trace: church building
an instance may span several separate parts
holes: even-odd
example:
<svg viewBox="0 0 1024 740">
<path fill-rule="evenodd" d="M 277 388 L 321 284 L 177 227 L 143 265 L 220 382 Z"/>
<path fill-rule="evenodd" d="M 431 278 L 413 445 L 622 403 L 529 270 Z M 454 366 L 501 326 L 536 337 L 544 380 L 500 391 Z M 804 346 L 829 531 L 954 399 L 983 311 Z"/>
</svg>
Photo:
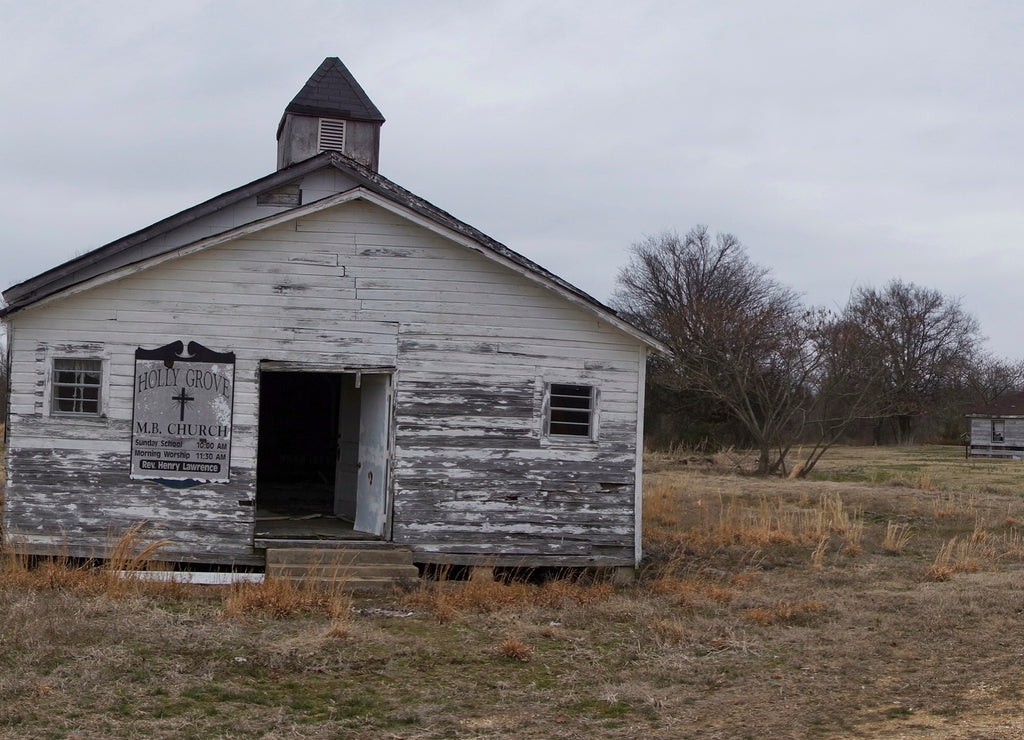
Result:
<svg viewBox="0 0 1024 740">
<path fill-rule="evenodd" d="M 324 548 L 354 543 L 408 552 L 413 563 L 441 565 L 634 567 L 641 557 L 641 465 L 646 354 L 665 347 L 571 284 L 378 173 L 382 115 L 339 59 L 327 58 L 286 108 L 277 128 L 278 170 L 7 288 L 0 314 L 7 325 L 11 367 L 3 535 L 23 553 L 100 557 L 119 535 L 138 525 L 150 540 L 167 540 L 159 558 L 175 562 L 260 566 L 271 552 L 304 544 Z"/>
</svg>

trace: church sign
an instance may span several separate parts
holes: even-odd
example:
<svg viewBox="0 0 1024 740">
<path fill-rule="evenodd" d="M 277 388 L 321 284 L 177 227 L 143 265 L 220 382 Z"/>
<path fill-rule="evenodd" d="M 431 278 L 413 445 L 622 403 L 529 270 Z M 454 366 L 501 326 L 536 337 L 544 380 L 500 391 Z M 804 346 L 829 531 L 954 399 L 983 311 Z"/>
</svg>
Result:
<svg viewBox="0 0 1024 740">
<path fill-rule="evenodd" d="M 213 351 L 195 342 L 188 342 L 187 351 L 182 341 L 151 350 L 139 348 L 135 352 L 134 395 L 131 455 L 131 478 L 138 480 L 152 479 L 180 485 L 208 482 L 229 482 L 235 355 Z"/>
</svg>

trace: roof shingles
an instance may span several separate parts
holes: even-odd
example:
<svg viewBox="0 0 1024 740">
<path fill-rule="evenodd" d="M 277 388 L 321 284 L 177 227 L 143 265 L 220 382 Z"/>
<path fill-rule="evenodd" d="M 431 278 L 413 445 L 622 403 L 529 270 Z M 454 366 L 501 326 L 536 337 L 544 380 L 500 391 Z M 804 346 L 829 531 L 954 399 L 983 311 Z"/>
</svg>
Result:
<svg viewBox="0 0 1024 740">
<path fill-rule="evenodd" d="M 336 57 L 328 57 L 318 68 L 286 108 L 286 113 L 342 118 L 383 123 L 385 119 L 343 63 Z"/>
</svg>

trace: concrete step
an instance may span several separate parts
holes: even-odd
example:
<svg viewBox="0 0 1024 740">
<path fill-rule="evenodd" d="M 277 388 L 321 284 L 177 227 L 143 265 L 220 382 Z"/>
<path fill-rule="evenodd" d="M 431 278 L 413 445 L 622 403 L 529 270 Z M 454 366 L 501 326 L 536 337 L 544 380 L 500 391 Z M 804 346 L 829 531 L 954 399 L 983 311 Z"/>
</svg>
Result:
<svg viewBox="0 0 1024 740">
<path fill-rule="evenodd" d="M 266 550 L 266 561 L 268 565 L 289 565 L 348 566 L 358 564 L 412 564 L 412 551 L 406 548 L 384 547 L 374 548 L 335 548 L 329 549 L 307 548 L 275 548 Z"/>
<path fill-rule="evenodd" d="M 411 549 L 394 547 L 356 548 L 335 548 L 323 550 L 314 548 L 290 548 L 271 548 L 266 551 L 266 577 L 272 579 L 286 579 L 300 584 L 342 588 L 349 591 L 379 589 L 418 579 L 419 573 L 413 562 Z"/>
<path fill-rule="evenodd" d="M 390 578 L 396 579 L 403 578 L 418 578 L 418 570 L 413 564 L 380 564 L 364 563 L 357 565 L 345 566 L 323 565 L 324 566 L 295 564 L 284 565 L 280 564 L 268 564 L 266 573 L 268 577 L 299 579 L 337 579 L 346 580 L 359 577 Z"/>
<path fill-rule="evenodd" d="M 332 578 L 322 579 L 305 579 L 301 581 L 302 585 L 309 587 L 316 587 L 328 590 L 335 590 L 347 593 L 366 591 L 377 591 L 393 589 L 402 583 L 410 583 L 408 581 L 391 578 L 378 578 L 360 577 L 340 581 Z"/>
</svg>

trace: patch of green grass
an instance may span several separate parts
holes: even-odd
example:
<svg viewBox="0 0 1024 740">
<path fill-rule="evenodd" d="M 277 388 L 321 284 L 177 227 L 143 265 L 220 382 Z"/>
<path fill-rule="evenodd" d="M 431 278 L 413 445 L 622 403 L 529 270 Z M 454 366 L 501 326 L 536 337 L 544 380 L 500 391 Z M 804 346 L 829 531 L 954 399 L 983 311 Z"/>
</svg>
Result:
<svg viewBox="0 0 1024 740">
<path fill-rule="evenodd" d="M 241 691 L 220 683 L 203 683 L 182 689 L 180 696 L 201 704 L 227 702 L 241 702 L 253 704 L 264 703 L 262 694 L 252 691 Z"/>
<path fill-rule="evenodd" d="M 611 700 L 588 698 L 576 702 L 570 709 L 578 714 L 608 719 L 620 719 L 634 713 L 635 709 L 631 703 L 621 699 Z"/>
<path fill-rule="evenodd" d="M 819 482 L 858 483 L 865 483 L 870 482 L 870 475 L 866 469 L 857 467 L 859 468 L 846 468 L 824 469 L 816 468 L 807 475 L 807 480 Z"/>
<path fill-rule="evenodd" d="M 370 697 L 358 696 L 349 699 L 339 705 L 339 714 L 343 717 L 357 717 L 377 714 L 381 703 Z"/>
</svg>

